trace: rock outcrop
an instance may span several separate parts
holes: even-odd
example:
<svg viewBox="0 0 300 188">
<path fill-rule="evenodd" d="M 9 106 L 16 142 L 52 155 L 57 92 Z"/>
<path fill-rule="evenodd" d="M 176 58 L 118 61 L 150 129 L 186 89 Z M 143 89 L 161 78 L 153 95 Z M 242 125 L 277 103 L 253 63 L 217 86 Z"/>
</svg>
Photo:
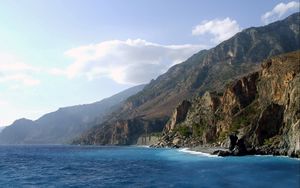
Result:
<svg viewBox="0 0 300 188">
<path fill-rule="evenodd" d="M 250 74 L 228 84 L 223 94 L 212 92 L 205 93 L 202 97 L 198 97 L 192 100 L 185 119 L 177 123 L 171 120 L 177 119 L 175 111 L 171 119 L 166 125 L 163 135 L 157 145 L 158 147 L 162 146 L 177 147 L 200 145 L 222 146 L 229 147 L 229 151 L 218 151 L 215 153 L 224 156 L 233 155 L 237 156 L 256 153 L 265 154 L 286 155 L 300 157 L 299 138 L 300 130 L 299 126 L 300 116 L 300 94 L 299 90 L 300 86 L 300 50 L 268 59 L 262 63 L 261 70 Z M 230 139 L 228 143 L 228 134 Z M 177 107 L 182 107 L 182 104 Z"/>
<path fill-rule="evenodd" d="M 185 100 L 177 107 L 176 108 L 167 124 L 166 123 L 165 130 L 166 131 L 170 131 L 174 129 L 176 125 L 180 123 L 185 120 L 188 111 L 191 105 L 191 103 L 189 101 Z"/>
<path fill-rule="evenodd" d="M 149 134 L 151 135 L 144 134 L 146 135 L 143 135 L 139 137 L 137 142 L 136 145 L 148 146 L 156 144 L 158 141 L 159 137 L 158 133 L 157 135 Z"/>
<path fill-rule="evenodd" d="M 106 145 L 128 145 L 137 144 L 138 139 L 145 135 L 149 134 L 150 135 L 154 133 L 160 133 L 167 121 L 167 119 L 153 119 L 152 121 L 146 120 L 141 119 L 143 118 L 134 118 L 136 119 L 124 120 L 119 120 L 112 124 L 110 122 L 106 122 L 102 127 L 95 127 L 91 129 L 87 132 L 79 139 L 73 141 L 73 144 L 77 144 L 96 145 L 100 143 L 106 143 Z"/>
</svg>

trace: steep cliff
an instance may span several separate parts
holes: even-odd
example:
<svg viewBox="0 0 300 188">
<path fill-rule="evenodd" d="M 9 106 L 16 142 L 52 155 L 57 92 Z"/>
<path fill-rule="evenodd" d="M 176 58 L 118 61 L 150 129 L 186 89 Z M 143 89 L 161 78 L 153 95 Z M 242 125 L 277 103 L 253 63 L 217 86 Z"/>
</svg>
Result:
<svg viewBox="0 0 300 188">
<path fill-rule="evenodd" d="M 135 126 L 140 134 L 145 134 L 145 126 L 155 120 L 160 125 L 164 124 L 167 119 L 171 117 L 173 109 L 183 100 L 192 98 L 196 96 L 200 96 L 207 91 L 223 92 L 225 85 L 231 81 L 258 69 L 261 61 L 269 57 L 283 53 L 294 51 L 300 48 L 299 42 L 300 38 L 299 33 L 300 14 L 296 13 L 281 21 L 275 22 L 266 26 L 246 29 L 224 42 L 209 50 L 203 50 L 195 54 L 184 62 L 171 67 L 166 73 L 151 81 L 142 91 L 131 97 L 127 100 L 120 110 L 112 114 L 108 121 L 104 122 L 106 129 L 101 128 L 104 124 L 99 124 L 94 128 L 79 138 L 75 143 L 94 144 L 107 144 L 114 143 L 110 139 L 96 139 L 96 135 L 103 137 L 111 132 L 115 126 L 118 126 L 120 121 L 123 122 L 128 121 L 124 125 L 134 121 L 143 122 L 143 125 Z M 251 93 L 247 93 L 250 95 L 243 98 L 236 98 L 237 102 L 246 103 L 252 100 Z M 130 135 L 119 133 L 123 140 Z M 241 108 L 245 104 L 241 104 L 237 109 Z M 163 125 L 159 129 L 162 131 Z M 236 90 L 240 89 L 237 86 Z"/>
<path fill-rule="evenodd" d="M 300 157 L 300 125 L 299 127 L 300 118 L 300 50 L 268 59 L 261 64 L 261 70 L 250 74 L 235 81 L 227 85 L 223 94 L 212 92 L 205 93 L 202 97 L 198 97 L 191 101 L 191 105 L 184 120 L 174 123 L 174 119 L 178 119 L 178 113 L 173 113 L 173 115 L 165 127 L 163 134 L 157 146 L 166 146 L 173 147 L 202 145 L 219 146 L 229 146 L 227 136 L 234 135 L 243 140 L 243 144 L 248 148 L 255 148 L 256 152 L 264 154 L 279 154 Z M 183 105 L 179 105 L 175 112 Z"/>
<path fill-rule="evenodd" d="M 161 131 L 168 119 L 154 119 L 151 121 L 148 120 L 146 121 L 140 118 L 134 118 L 136 119 L 124 120 L 118 120 L 112 124 L 108 122 L 103 123 L 101 127 L 100 126 L 96 126 L 91 129 L 82 135 L 80 139 L 73 140 L 73 144 L 99 144 L 104 143 L 107 145 L 125 145 L 136 144 L 139 138 L 144 135 L 148 133 L 156 133 Z"/>
</svg>

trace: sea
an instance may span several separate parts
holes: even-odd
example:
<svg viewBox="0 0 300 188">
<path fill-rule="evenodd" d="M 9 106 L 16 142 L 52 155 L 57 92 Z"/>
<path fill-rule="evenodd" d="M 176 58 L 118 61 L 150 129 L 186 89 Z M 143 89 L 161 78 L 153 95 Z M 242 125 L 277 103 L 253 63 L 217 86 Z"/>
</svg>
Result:
<svg viewBox="0 0 300 188">
<path fill-rule="evenodd" d="M 300 188 L 300 160 L 286 157 L 260 156 L 230 157 L 219 157 L 213 156 L 199 152 L 193 152 L 186 149 L 161 149 L 133 146 L 125 147 L 95 146 L 43 145 L 21 145 L 19 146 L 0 146 L 0 187 L 94 187 L 118 187 L 140 188 L 147 187 L 151 188 L 160 187 L 164 188 L 169 187 L 183 188 L 187 187 L 204 188 L 282 188 Z"/>
</svg>

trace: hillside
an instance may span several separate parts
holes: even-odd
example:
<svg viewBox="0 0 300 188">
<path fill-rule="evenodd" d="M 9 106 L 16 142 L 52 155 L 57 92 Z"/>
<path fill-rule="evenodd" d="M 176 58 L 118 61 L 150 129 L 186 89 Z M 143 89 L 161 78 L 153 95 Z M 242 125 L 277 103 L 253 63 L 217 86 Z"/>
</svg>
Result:
<svg viewBox="0 0 300 188">
<path fill-rule="evenodd" d="M 182 63 L 171 67 L 166 73 L 151 81 L 142 91 L 131 97 L 126 101 L 121 110 L 115 112 L 109 120 L 97 126 L 85 133 L 82 137 L 75 141 L 75 143 L 90 144 L 133 144 L 139 136 L 146 133 L 157 132 L 161 131 L 169 118 L 173 110 L 182 100 L 191 98 L 195 96 L 200 96 L 207 91 L 213 91 L 222 92 L 226 84 L 251 72 L 258 70 L 261 61 L 272 56 L 288 52 L 294 51 L 300 48 L 299 41 L 299 32 L 300 14 L 296 13 L 281 21 L 278 21 L 262 27 L 254 27 L 246 29 L 224 42 L 209 50 L 204 50 L 194 55 Z"/>
<path fill-rule="evenodd" d="M 295 156 L 300 157 L 300 95 L 299 91 L 300 85 L 300 50 L 268 59 L 261 64 L 261 70 L 248 75 L 227 85 L 223 94 L 212 92 L 207 92 L 201 97 L 197 97 L 190 101 L 183 101 L 175 110 L 170 120 L 166 125 L 161 139 L 157 146 L 182 147 L 192 147 L 200 145 L 218 146 L 229 147 L 228 135 L 236 135 L 236 142 L 244 144 L 246 148 L 253 149 L 259 154 L 270 154 Z M 240 155 L 246 153 L 240 153 L 242 148 L 238 148 L 235 154 Z"/>
<path fill-rule="evenodd" d="M 1 132 L 1 131 L 6 127 L 0 127 L 0 134 Z"/>
<path fill-rule="evenodd" d="M 159 117 L 166 115 L 170 115 L 171 111 L 183 98 L 187 98 L 193 95 L 200 95 L 209 90 L 221 90 L 228 81 L 247 73 L 257 69 L 260 62 L 265 59 L 272 56 L 299 49 L 299 32 L 300 14 L 296 13 L 282 21 L 276 22 L 263 27 L 252 28 L 246 29 L 224 42 L 209 50 L 204 50 L 194 55 L 182 63 L 172 67 L 164 74 L 160 76 L 145 87 L 143 91 L 131 97 L 128 102 L 136 112 L 133 116 Z"/>
<path fill-rule="evenodd" d="M 69 142 L 96 123 L 101 123 L 107 115 L 118 109 L 128 97 L 138 92 L 143 89 L 144 85 L 139 86 L 136 86 L 119 93 L 110 97 L 94 103 L 61 108 L 56 111 L 44 115 L 35 121 L 24 119 L 25 118 L 17 120 L 11 125 L 4 128 L 0 134 L 0 144 L 61 144 Z"/>
</svg>

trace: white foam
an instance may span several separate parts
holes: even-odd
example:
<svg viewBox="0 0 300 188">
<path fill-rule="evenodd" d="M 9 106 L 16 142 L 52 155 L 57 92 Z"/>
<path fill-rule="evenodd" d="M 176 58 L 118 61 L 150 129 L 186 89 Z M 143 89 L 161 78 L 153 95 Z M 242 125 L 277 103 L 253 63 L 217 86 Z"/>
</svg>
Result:
<svg viewBox="0 0 300 188">
<path fill-rule="evenodd" d="M 178 151 L 191 154 L 195 155 L 199 155 L 209 157 L 220 157 L 216 155 L 211 155 L 211 154 L 198 151 L 193 151 L 188 148 L 181 148 L 183 149 L 178 149 Z"/>
<path fill-rule="evenodd" d="M 148 145 L 131 145 L 134 147 L 139 147 L 146 148 L 150 148 L 150 146 Z"/>
<path fill-rule="evenodd" d="M 280 155 L 276 156 L 272 155 L 253 155 L 256 157 L 272 157 L 285 158 L 297 160 L 300 160 L 300 158 L 294 158 L 287 156 Z"/>
<path fill-rule="evenodd" d="M 295 160 L 300 160 L 300 158 L 294 158 L 287 156 L 276 156 L 274 157 L 287 158 Z M 271 154 L 271 156 L 272 156 L 272 155 Z"/>
</svg>

